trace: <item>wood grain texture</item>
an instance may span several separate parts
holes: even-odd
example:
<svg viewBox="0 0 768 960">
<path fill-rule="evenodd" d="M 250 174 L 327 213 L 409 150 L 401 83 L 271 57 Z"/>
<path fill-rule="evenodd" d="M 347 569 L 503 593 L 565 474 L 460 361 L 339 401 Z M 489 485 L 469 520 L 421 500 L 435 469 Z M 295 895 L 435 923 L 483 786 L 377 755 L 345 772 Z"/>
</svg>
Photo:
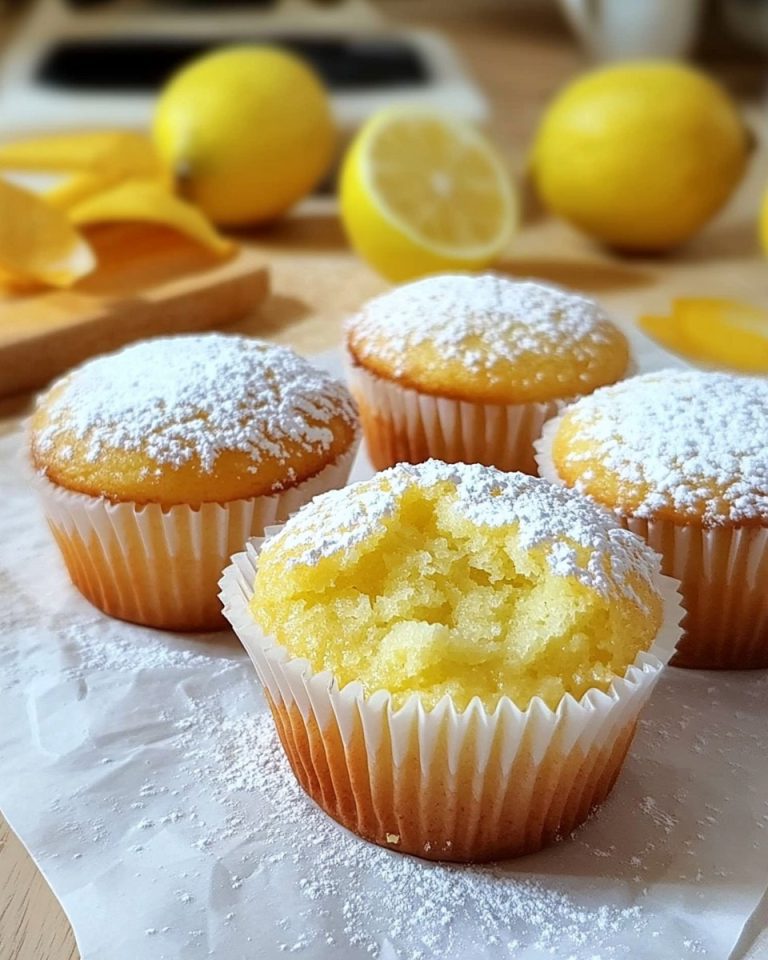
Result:
<svg viewBox="0 0 768 960">
<path fill-rule="evenodd" d="M 185 332 L 223 326 L 244 319 L 268 293 L 268 273 L 259 254 L 245 246 L 226 262 L 216 260 L 205 250 L 164 228 L 138 224 L 114 225 L 97 227 L 87 233 L 100 263 L 97 272 L 69 290 L 0 296 L 0 397 L 42 386 L 59 373 L 93 355 L 114 349 L 140 337 Z"/>
<path fill-rule="evenodd" d="M 768 305 L 768 269 L 757 243 L 755 222 L 758 200 L 765 185 L 768 152 L 762 147 L 753 159 L 748 176 L 727 210 L 685 249 L 670 257 L 620 259 L 542 212 L 526 194 L 525 229 L 514 241 L 499 268 L 515 276 L 537 276 L 593 293 L 610 309 L 629 317 L 665 309 L 673 296 L 730 294 Z M 494 113 L 491 135 L 509 156 L 512 168 L 522 177 L 526 149 L 543 105 L 555 90 L 585 64 L 553 9 L 521 0 L 513 5 L 507 0 L 471 0 L 439 5 L 441 28 L 452 37 L 479 83 L 488 93 Z M 312 202 L 271 230 L 250 235 L 246 242 L 270 266 L 272 293 L 253 314 L 231 328 L 291 345 L 307 355 L 338 343 L 342 320 L 369 296 L 384 289 L 386 284 L 350 254 L 331 203 Z M 0 818 L 0 960 L 72 960 L 77 956 L 66 918 L 19 842 L 9 835 Z M 743 96 L 762 95 L 764 72 L 760 59 L 725 54 L 718 42 L 709 63 Z M 399 18 L 435 27 L 429 0 L 382 0 L 382 5 Z M 29 409 L 30 396 L 0 400 L 0 432 L 18 428 L 18 417 Z M 753 108 L 748 113 L 758 132 L 765 132 L 764 110 Z"/>
<path fill-rule="evenodd" d="M 9 829 L 6 823 L 0 817 L 0 960 L 78 960 L 79 955 L 69 923 L 54 895 L 17 838 Z"/>
</svg>

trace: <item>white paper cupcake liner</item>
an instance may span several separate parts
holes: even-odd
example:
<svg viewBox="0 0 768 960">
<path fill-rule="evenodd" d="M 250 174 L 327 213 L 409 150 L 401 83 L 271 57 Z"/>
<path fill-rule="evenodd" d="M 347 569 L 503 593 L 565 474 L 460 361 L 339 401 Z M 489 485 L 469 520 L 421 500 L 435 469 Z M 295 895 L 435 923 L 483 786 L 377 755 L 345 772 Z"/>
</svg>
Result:
<svg viewBox="0 0 768 960">
<path fill-rule="evenodd" d="M 664 596 L 664 621 L 652 653 L 640 653 L 623 677 L 615 679 L 606 692 L 593 688 L 577 701 L 568 694 L 554 711 L 536 697 L 524 711 L 504 696 L 490 714 L 476 697 L 464 711 L 459 711 L 448 696 L 428 711 L 415 694 L 398 708 L 385 690 L 366 696 L 359 682 L 340 688 L 330 672 L 313 673 L 307 660 L 292 657 L 259 629 L 249 610 L 259 552 L 264 539 L 249 541 L 246 551 L 233 557 L 220 582 L 224 612 L 254 663 L 294 773 L 305 791 L 332 817 L 368 841 L 429 859 L 484 862 L 533 852 L 558 837 L 571 833 L 608 794 L 619 772 L 640 713 L 679 634 L 682 612 L 675 582 L 658 574 L 658 586 Z"/>
<path fill-rule="evenodd" d="M 670 663 L 676 666 L 709 669 L 747 669 L 768 667 L 768 529 L 762 526 L 705 528 L 690 524 L 678 524 L 662 519 L 652 520 L 625 515 L 616 510 L 617 519 L 625 526 L 643 538 L 662 558 L 662 572 L 680 581 L 685 615 L 682 634 Z M 546 424 L 536 445 L 536 458 L 540 476 L 563 486 L 552 457 L 552 445 L 561 421 L 561 414 Z"/>
<path fill-rule="evenodd" d="M 159 505 L 118 502 L 70 491 L 36 473 L 34 480 L 48 523 L 60 548 L 73 583 L 88 600 L 113 617 L 155 627 L 178 630 L 212 630 L 226 627 L 218 598 L 218 581 L 233 552 L 242 549 L 249 537 L 261 535 L 269 524 L 280 522 L 318 494 L 346 484 L 358 444 L 357 440 L 337 461 L 295 487 L 270 495 L 219 503 L 204 503 L 196 507 L 181 505 L 163 508 Z"/>
<path fill-rule="evenodd" d="M 348 384 L 358 404 L 370 460 L 378 470 L 401 462 L 420 463 L 432 457 L 447 462 L 479 463 L 508 471 L 517 470 L 531 474 L 536 472 L 533 444 L 546 420 L 557 412 L 565 401 L 554 400 L 542 403 L 502 404 L 476 403 L 429 395 L 379 377 L 348 358 Z"/>
</svg>

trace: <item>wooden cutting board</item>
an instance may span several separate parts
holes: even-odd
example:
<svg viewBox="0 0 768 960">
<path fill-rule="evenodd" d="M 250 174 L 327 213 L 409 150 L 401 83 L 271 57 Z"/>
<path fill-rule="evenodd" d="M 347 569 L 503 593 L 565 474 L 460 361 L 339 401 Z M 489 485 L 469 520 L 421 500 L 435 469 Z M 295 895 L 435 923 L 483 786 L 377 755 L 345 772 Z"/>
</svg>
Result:
<svg viewBox="0 0 768 960">
<path fill-rule="evenodd" d="M 0 397 L 42 386 L 59 373 L 89 357 L 143 337 L 218 327 L 244 319 L 268 295 L 269 277 L 262 253 L 243 247 L 228 261 L 213 260 L 211 254 L 172 231 L 148 225 L 118 224 L 98 227 L 88 233 L 100 263 L 95 273 L 70 290 L 13 295 L 0 293 Z"/>
</svg>

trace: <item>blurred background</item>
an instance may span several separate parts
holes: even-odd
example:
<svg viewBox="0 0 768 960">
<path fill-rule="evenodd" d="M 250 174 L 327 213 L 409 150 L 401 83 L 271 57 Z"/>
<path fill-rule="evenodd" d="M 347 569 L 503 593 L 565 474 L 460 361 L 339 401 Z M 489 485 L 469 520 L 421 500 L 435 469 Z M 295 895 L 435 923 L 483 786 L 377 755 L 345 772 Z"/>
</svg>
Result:
<svg viewBox="0 0 768 960">
<path fill-rule="evenodd" d="M 11 277 L 0 296 L 13 349 L 0 347 L 0 396 L 41 385 L 63 366 L 105 349 L 134 336 L 164 329 L 165 306 L 132 333 L 130 294 L 150 303 L 160 282 L 210 271 L 208 326 L 233 325 L 314 351 L 334 344 L 341 318 L 386 284 L 445 270 L 489 268 L 573 287 L 594 295 L 622 320 L 691 362 L 768 373 L 768 213 L 767 114 L 768 0 L 191 0 L 0 0 L 0 195 L 0 277 Z M 234 274 L 258 268 L 269 273 L 273 294 L 246 324 L 227 299 Z M 198 253 L 173 258 L 134 226 L 140 220 L 197 244 Z M 211 62 L 209 52 L 236 44 L 289 54 L 291 59 Z M 103 309 L 105 336 L 83 340 L 83 321 L 106 302 L 123 304 L 119 325 Z M 39 332 L 65 311 L 71 320 L 69 342 L 59 319 L 43 356 Z M 12 191 L 15 184 L 42 193 L 43 205 Z M 35 302 L 19 302 L 19 289 L 33 281 Z M 654 61 L 651 70 L 635 70 L 638 59 Z M 424 112 L 416 124 L 407 119 L 411 107 Z"/>
<path fill-rule="evenodd" d="M 297 52 L 315 66 L 332 92 L 335 115 L 344 129 L 352 130 L 368 115 L 394 98 L 446 108 L 474 121 L 487 121 L 495 105 L 502 133 L 521 142 L 531 133 L 538 107 L 579 67 L 597 61 L 639 57 L 689 57 L 705 65 L 742 96 L 757 98 L 761 95 L 768 44 L 768 0 L 461 0 L 229 0 L 4 0 L 0 25 L 0 136 L 31 130 L 100 125 L 145 126 L 150 120 L 154 98 L 170 75 L 185 62 L 214 47 L 235 42 L 277 43 Z M 508 60 L 502 67 L 492 53 L 508 44 Z"/>
</svg>

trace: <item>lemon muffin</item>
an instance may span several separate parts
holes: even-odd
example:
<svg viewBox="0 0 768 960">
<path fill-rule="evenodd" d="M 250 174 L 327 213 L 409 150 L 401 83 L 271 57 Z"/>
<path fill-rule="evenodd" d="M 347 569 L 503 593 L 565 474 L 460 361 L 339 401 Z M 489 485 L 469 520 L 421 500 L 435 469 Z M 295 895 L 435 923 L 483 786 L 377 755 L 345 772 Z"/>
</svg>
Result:
<svg viewBox="0 0 768 960">
<path fill-rule="evenodd" d="M 347 323 L 346 332 L 351 371 L 350 384 L 359 406 L 370 459 L 380 469 L 401 461 L 416 463 L 434 456 L 447 462 L 474 462 L 535 474 L 533 443 L 544 421 L 557 410 L 561 402 L 622 378 L 630 362 L 626 339 L 594 301 L 564 290 L 533 281 L 517 281 L 489 275 L 438 275 L 405 285 L 371 301 Z"/>
<path fill-rule="evenodd" d="M 346 482 L 357 440 L 357 412 L 345 387 L 286 348 L 239 336 L 211 334 L 151 339 L 91 360 L 54 383 L 40 398 L 31 421 L 30 452 L 48 520 L 74 583 L 89 600 L 111 615 L 147 625 L 177 629 L 212 629 L 223 625 L 215 584 L 230 554 L 269 523 L 282 519 L 317 493 Z"/>
<path fill-rule="evenodd" d="M 768 380 L 719 373 L 667 370 L 637 377 L 599 391 L 573 404 L 547 428 L 539 450 L 542 474 L 582 492 L 615 511 L 628 527 L 642 536 L 663 556 L 665 572 L 681 580 L 686 614 L 684 632 L 672 662 L 680 666 L 735 668 L 768 666 L 768 399 Z"/>
<path fill-rule="evenodd" d="M 316 498 L 262 544 L 239 556 L 221 582 L 226 614 L 254 660 L 291 765 L 302 786 L 330 815 L 368 840 L 431 859 L 486 860 L 530 852 L 573 829 L 611 789 L 631 740 L 637 717 L 661 666 L 647 651 L 680 615 L 658 571 L 659 557 L 611 516 L 581 496 L 533 477 L 481 466 L 431 461 L 416 466 L 401 464 L 368 480 Z"/>
</svg>

